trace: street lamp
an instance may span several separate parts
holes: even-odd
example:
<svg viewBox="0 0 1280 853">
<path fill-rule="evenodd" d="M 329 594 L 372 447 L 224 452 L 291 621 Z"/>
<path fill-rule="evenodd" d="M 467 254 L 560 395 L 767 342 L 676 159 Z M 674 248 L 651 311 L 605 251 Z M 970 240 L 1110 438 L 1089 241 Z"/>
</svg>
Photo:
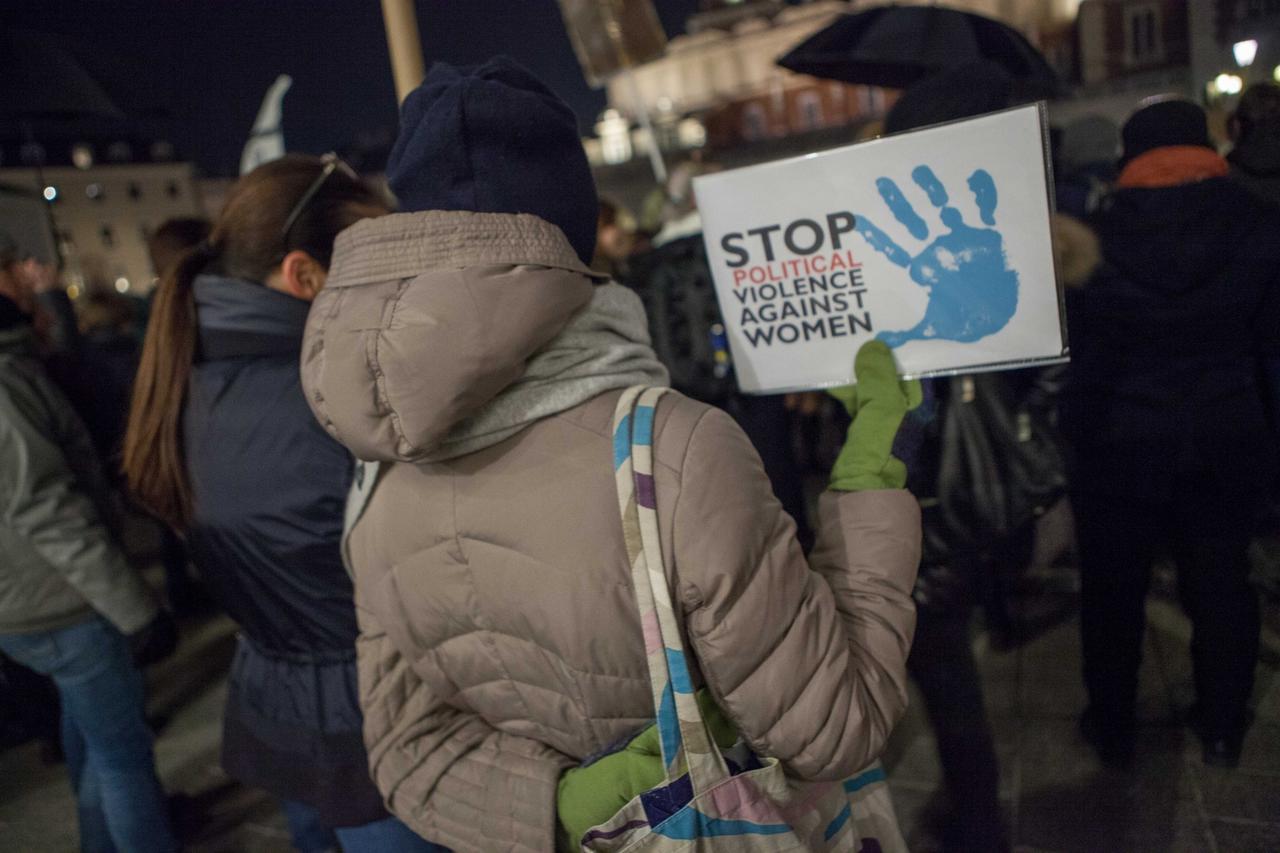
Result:
<svg viewBox="0 0 1280 853">
<path fill-rule="evenodd" d="M 1236 62 L 1239 67 L 1244 68 L 1249 67 L 1254 61 L 1256 57 L 1258 49 L 1258 40 L 1250 39 L 1237 42 L 1233 45 L 1233 54 Z"/>
<path fill-rule="evenodd" d="M 1240 76 L 1232 74 L 1222 73 L 1217 76 L 1213 81 L 1210 86 L 1211 91 L 1215 93 L 1229 96 L 1238 94 L 1243 90 L 1244 84 Z"/>
</svg>

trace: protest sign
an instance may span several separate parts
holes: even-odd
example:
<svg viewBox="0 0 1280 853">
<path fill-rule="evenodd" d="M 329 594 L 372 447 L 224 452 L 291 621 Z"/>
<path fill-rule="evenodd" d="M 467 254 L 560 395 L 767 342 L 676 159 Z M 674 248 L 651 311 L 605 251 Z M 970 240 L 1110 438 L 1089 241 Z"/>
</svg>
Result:
<svg viewBox="0 0 1280 853">
<path fill-rule="evenodd" d="M 1067 350 L 1060 290 L 1056 281 L 1050 223 L 1049 172 L 1043 106 L 1032 105 L 798 158 L 699 177 L 694 184 L 710 263 L 740 387 L 751 394 L 848 385 L 856 352 L 865 341 L 879 339 L 893 347 L 903 374 L 920 377 L 991 370 L 1066 360 Z"/>
</svg>

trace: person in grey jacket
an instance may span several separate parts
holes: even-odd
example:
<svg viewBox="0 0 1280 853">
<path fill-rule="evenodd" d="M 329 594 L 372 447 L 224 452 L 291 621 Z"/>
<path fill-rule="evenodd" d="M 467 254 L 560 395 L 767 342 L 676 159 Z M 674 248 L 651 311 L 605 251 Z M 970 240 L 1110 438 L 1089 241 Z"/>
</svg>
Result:
<svg viewBox="0 0 1280 853">
<path fill-rule="evenodd" d="M 77 801 L 82 851 L 168 852 L 178 849 L 168 819 L 165 797 L 155 771 L 151 737 L 144 715 L 143 679 L 137 666 L 170 651 L 177 636 L 148 588 L 126 560 L 106 524 L 106 484 L 87 430 L 39 362 L 29 313 L 32 298 L 12 253 L 0 253 L 0 652 L 54 680 L 61 696 L 63 745 Z"/>
</svg>

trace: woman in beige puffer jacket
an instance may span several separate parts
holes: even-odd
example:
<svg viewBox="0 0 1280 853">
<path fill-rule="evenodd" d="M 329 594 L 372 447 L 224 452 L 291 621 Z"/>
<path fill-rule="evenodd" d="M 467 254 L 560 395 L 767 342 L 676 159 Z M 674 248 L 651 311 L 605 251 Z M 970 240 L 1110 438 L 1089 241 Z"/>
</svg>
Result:
<svg viewBox="0 0 1280 853">
<path fill-rule="evenodd" d="M 372 773 L 391 810 L 426 838 L 458 850 L 547 851 L 555 845 L 557 781 L 565 770 L 653 722 L 654 708 L 615 491 L 611 418 L 623 387 L 663 383 L 636 296 L 615 284 L 600 284 L 582 260 L 591 250 L 576 208 L 594 225 L 594 207 L 557 198 L 516 200 L 536 215 L 458 211 L 457 196 L 440 189 L 458 152 L 413 144 L 412 133 L 442 133 L 464 113 L 467 178 L 449 186 L 500 184 L 516 197 L 539 164 L 491 166 L 484 145 L 501 146 L 510 126 L 485 122 L 488 102 L 534 92 L 538 109 L 563 108 L 521 70 L 495 62 L 466 77 L 437 67 L 405 105 L 405 126 L 388 174 L 407 212 L 361 223 L 338 237 L 327 286 L 314 303 L 304 347 L 303 382 L 318 419 L 366 465 L 349 516 L 348 556 L 356 580 L 361 694 Z M 915 622 L 911 597 L 921 535 L 916 501 L 903 489 L 822 495 L 819 543 L 807 562 L 750 443 L 723 412 L 673 394 L 656 411 L 654 468 L 662 547 L 696 667 L 695 681 L 705 685 L 746 741 L 802 779 L 846 778 L 876 759 L 906 703 L 905 660 Z M 536 157 L 558 144 L 580 186 L 591 179 L 573 129 L 561 134 L 545 119 L 528 133 L 544 133 Z M 476 195 L 474 210 L 498 208 L 492 193 Z"/>
</svg>

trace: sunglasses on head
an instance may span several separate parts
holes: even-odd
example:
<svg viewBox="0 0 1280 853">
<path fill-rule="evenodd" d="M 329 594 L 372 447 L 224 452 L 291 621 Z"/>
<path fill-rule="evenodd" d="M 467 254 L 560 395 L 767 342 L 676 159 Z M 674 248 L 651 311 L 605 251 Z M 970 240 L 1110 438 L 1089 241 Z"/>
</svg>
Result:
<svg viewBox="0 0 1280 853">
<path fill-rule="evenodd" d="M 333 151 L 325 154 L 320 158 L 324 167 L 299 199 L 286 219 L 282 231 L 282 240 L 287 247 L 289 236 L 294 226 L 332 174 L 336 171 L 340 170 L 348 177 L 355 181 L 359 181 L 359 176 L 349 165 L 343 162 Z"/>
</svg>

